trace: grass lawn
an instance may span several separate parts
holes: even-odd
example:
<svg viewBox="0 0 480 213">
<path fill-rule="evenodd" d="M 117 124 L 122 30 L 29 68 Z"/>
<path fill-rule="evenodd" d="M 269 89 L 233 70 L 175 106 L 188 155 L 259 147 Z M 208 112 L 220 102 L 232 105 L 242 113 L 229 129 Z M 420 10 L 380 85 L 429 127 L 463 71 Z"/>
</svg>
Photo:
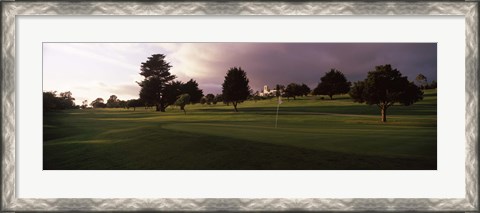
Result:
<svg viewBox="0 0 480 213">
<path fill-rule="evenodd" d="M 238 113 L 233 112 L 233 107 L 220 104 L 210 106 L 197 104 L 186 106 L 187 116 L 177 108 L 170 108 L 164 113 L 142 108 L 132 109 L 99 109 L 50 112 L 44 114 L 43 169 L 78 169 L 82 170 L 95 169 L 166 169 L 170 170 L 189 169 L 215 170 L 274 169 L 344 170 L 423 169 L 437 169 L 437 105 L 436 90 L 425 91 L 424 100 L 407 107 L 394 105 L 387 112 L 387 123 L 380 122 L 380 110 L 375 106 L 355 103 L 347 96 L 337 96 L 332 100 L 309 96 L 288 101 L 284 99 L 279 111 L 278 128 L 275 129 L 276 99 L 257 101 L 248 101 L 240 104 Z"/>
</svg>

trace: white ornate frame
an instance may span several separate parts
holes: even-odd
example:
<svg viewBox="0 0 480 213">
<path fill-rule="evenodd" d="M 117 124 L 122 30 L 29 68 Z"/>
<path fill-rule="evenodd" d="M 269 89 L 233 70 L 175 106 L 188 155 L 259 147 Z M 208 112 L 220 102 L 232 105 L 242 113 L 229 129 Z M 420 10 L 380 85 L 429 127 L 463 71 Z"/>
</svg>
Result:
<svg viewBox="0 0 480 213">
<path fill-rule="evenodd" d="M 2 73 L 1 78 L 2 164 L 1 211 L 64 211 L 68 210 L 97 211 L 112 211 L 152 210 L 185 211 L 193 210 L 212 211 L 217 210 L 254 211 L 258 210 L 267 211 L 303 210 L 316 211 L 363 211 L 367 210 L 386 211 L 479 211 L 478 190 L 478 86 L 479 62 L 478 47 L 478 24 L 479 2 L 473 2 L 317 2 L 176 2 L 15 2 L 2 2 Z M 22 199 L 15 197 L 15 53 L 15 19 L 17 15 L 205 15 L 203 14 L 218 15 L 464 15 L 466 23 L 466 65 L 465 69 L 466 81 L 466 174 L 466 196 L 461 199 L 367 199 L 363 198 L 345 199 L 288 199 L 284 198 L 272 199 L 138 199 Z"/>
</svg>

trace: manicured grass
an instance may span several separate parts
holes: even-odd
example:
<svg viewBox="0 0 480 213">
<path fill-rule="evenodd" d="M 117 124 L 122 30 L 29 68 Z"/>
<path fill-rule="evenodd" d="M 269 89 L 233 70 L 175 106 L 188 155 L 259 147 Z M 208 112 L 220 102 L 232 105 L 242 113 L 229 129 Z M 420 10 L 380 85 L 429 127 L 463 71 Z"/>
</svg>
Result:
<svg viewBox="0 0 480 213">
<path fill-rule="evenodd" d="M 345 95 L 336 97 L 332 100 L 309 96 L 288 101 L 284 99 L 279 111 L 278 128 L 275 129 L 276 99 L 257 101 L 248 101 L 239 105 L 240 113 L 233 112 L 233 107 L 220 104 L 210 106 L 197 104 L 186 106 L 187 115 L 178 109 L 170 108 L 164 113 L 138 107 L 136 110 L 114 109 L 75 110 L 44 113 L 44 163 L 44 169 L 204 169 L 215 170 L 271 169 L 352 170 L 371 169 L 375 170 L 392 169 L 437 169 L 437 135 L 436 90 L 425 91 L 425 99 L 411 106 L 392 106 L 387 113 L 387 123 L 380 122 L 380 113 L 377 107 L 354 103 Z"/>
</svg>

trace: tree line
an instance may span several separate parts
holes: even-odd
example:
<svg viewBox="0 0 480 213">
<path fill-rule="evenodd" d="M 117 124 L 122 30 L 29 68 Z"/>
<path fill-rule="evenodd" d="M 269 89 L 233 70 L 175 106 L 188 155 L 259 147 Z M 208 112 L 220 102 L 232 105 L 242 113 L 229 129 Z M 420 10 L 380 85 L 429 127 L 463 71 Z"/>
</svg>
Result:
<svg viewBox="0 0 480 213">
<path fill-rule="evenodd" d="M 332 69 L 323 76 L 315 89 L 312 91 L 304 84 L 291 83 L 285 87 L 281 85 L 276 85 L 276 96 L 284 96 L 288 98 L 292 97 L 308 95 L 310 93 L 314 95 L 328 95 L 332 100 L 334 95 L 343 94 L 349 94 L 354 102 L 365 103 L 369 105 L 377 105 L 381 111 L 382 117 L 382 121 L 386 123 L 386 117 L 387 109 L 397 103 L 407 106 L 423 99 L 423 93 L 422 88 L 427 88 L 425 84 L 427 78 L 422 75 L 417 76 L 417 82 L 422 81 L 423 86 L 419 87 L 413 82 L 408 81 L 407 77 L 402 75 L 401 72 L 394 68 L 389 64 L 376 66 L 374 70 L 367 73 L 367 77 L 362 81 L 358 81 L 353 83 L 349 82 L 341 71 Z M 171 65 L 165 61 L 165 55 L 161 54 L 155 54 L 148 58 L 146 62 L 142 63 L 140 74 L 146 78 L 138 84 L 142 87 L 140 97 L 145 100 L 150 101 L 157 106 L 157 111 L 164 111 L 167 106 L 183 94 L 192 95 L 185 91 L 178 89 L 174 92 L 169 92 L 169 87 L 175 83 L 171 83 L 176 77 L 169 72 Z M 221 98 L 224 103 L 232 104 L 236 113 L 238 104 L 252 97 L 253 92 L 250 88 L 247 73 L 240 67 L 232 67 L 227 72 L 222 85 L 222 93 Z M 215 101 L 215 97 L 221 97 L 218 95 L 209 94 L 205 97 L 199 100 L 208 103 Z M 430 87 L 436 87 L 436 82 L 433 83 Z M 169 98 L 173 101 L 168 102 Z"/>
<path fill-rule="evenodd" d="M 240 67 L 233 67 L 227 70 L 222 87 L 222 94 L 208 94 L 204 96 L 202 90 L 198 88 L 198 83 L 192 79 L 186 82 L 176 80 L 177 76 L 170 74 L 171 64 L 165 60 L 165 54 L 154 54 L 141 63 L 139 75 L 143 76 L 143 80 L 137 83 L 141 88 L 138 99 L 125 100 L 119 100 L 116 95 L 111 95 L 106 104 L 102 98 L 98 98 L 89 104 L 94 108 L 129 108 L 144 107 L 155 107 L 156 111 L 164 112 L 168 106 L 178 106 L 186 113 L 185 106 L 192 103 L 213 104 L 220 102 L 233 106 L 234 111 L 238 112 L 237 105 L 249 99 L 255 101 L 260 99 L 258 91 L 254 93 L 250 88 L 247 73 Z M 349 94 L 353 101 L 370 105 L 377 105 L 381 111 L 382 121 L 386 122 L 387 109 L 397 103 L 407 106 L 423 99 L 422 89 L 436 88 L 436 81 L 429 84 L 425 76 L 419 74 L 416 79 L 418 86 L 413 82 L 411 82 L 397 70 L 387 64 L 374 67 L 375 70 L 368 72 L 366 77 L 363 81 L 349 82 L 343 73 L 336 69 L 332 69 L 323 76 L 317 86 L 312 90 L 305 84 L 290 83 L 286 87 L 277 83 L 275 95 L 294 99 L 299 96 L 316 95 L 325 95 L 333 99 L 333 95 Z M 54 92 L 44 92 L 44 110 L 59 109 L 87 108 L 87 100 L 83 101 L 81 106 L 75 106 L 71 92 L 65 92 L 58 95 Z"/>
<path fill-rule="evenodd" d="M 75 98 L 73 98 L 72 94 L 70 91 L 62 92 L 59 94 L 57 94 L 57 91 L 51 91 L 47 92 L 43 92 L 43 109 L 44 111 L 57 110 L 74 109 L 78 109 L 80 107 L 74 104 L 76 103 L 74 102 Z"/>
<path fill-rule="evenodd" d="M 402 75 L 400 71 L 394 68 L 389 64 L 376 66 L 375 70 L 367 72 L 367 77 L 363 80 L 352 83 L 348 81 L 343 73 L 337 69 L 332 69 L 323 76 L 315 89 L 311 93 L 313 95 L 328 95 L 332 100 L 334 95 L 343 94 L 348 94 L 352 98 L 354 102 L 363 103 L 370 105 L 376 105 L 379 109 L 381 113 L 381 121 L 386 123 L 387 109 L 397 103 L 401 105 L 408 106 L 423 99 L 423 93 L 422 89 L 427 89 L 436 88 L 436 82 L 434 81 L 430 84 L 426 81 L 426 77 L 420 74 L 416 79 L 423 79 L 423 85 L 417 86 L 414 82 L 408 81 L 407 77 Z M 228 102 L 232 102 L 235 111 L 238 111 L 237 104 L 247 99 L 251 93 L 248 84 L 249 81 L 246 75 L 246 72 L 239 68 L 234 67 L 229 70 L 222 85 L 222 89 L 223 98 Z M 299 96 L 304 96 L 310 93 L 310 88 L 304 84 L 291 83 L 286 87 L 280 85 L 276 85 L 276 91 L 275 95 L 289 98 Z"/>
</svg>

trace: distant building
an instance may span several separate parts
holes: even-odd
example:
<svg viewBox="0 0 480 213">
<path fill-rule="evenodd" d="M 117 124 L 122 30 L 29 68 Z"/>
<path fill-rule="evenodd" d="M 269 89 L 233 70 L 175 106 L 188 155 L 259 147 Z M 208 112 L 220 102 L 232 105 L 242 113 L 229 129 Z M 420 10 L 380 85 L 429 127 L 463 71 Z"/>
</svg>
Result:
<svg viewBox="0 0 480 213">
<path fill-rule="evenodd" d="M 267 96 L 275 96 L 277 91 L 278 90 L 270 90 L 268 87 L 268 85 L 264 85 L 263 90 L 259 95 L 264 97 Z"/>
</svg>

